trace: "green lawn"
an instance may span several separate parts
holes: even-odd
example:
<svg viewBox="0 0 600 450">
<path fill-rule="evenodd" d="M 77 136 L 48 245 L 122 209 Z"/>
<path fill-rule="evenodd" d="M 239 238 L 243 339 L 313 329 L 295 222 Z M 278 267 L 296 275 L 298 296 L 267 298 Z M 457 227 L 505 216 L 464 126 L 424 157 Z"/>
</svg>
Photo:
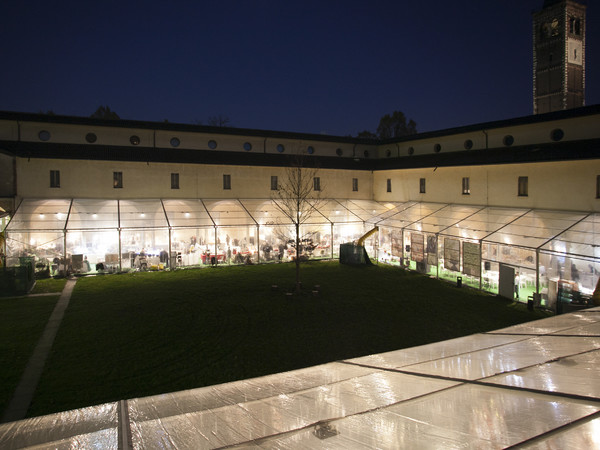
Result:
<svg viewBox="0 0 600 450">
<path fill-rule="evenodd" d="M 0 298 L 0 415 L 9 402 L 30 357 L 58 300 L 57 296 Z"/>
<path fill-rule="evenodd" d="M 61 278 L 57 279 L 51 278 L 36 280 L 35 286 L 30 293 L 32 294 L 51 293 L 61 293 L 66 283 L 66 278 Z"/>
<path fill-rule="evenodd" d="M 403 348 L 499 328 L 541 317 L 541 313 L 528 312 L 525 307 L 491 296 L 388 266 L 354 267 L 341 265 L 336 262 L 316 262 L 302 265 L 304 287 L 321 286 L 320 296 L 312 297 L 308 288 L 305 295 L 287 298 L 283 291 L 294 286 L 294 266 L 289 264 L 226 267 L 79 278 L 29 413 L 32 416 L 127 398 L 151 395 L 254 377 L 358 356 Z M 279 284 L 280 290 L 272 291 L 271 284 Z"/>
</svg>

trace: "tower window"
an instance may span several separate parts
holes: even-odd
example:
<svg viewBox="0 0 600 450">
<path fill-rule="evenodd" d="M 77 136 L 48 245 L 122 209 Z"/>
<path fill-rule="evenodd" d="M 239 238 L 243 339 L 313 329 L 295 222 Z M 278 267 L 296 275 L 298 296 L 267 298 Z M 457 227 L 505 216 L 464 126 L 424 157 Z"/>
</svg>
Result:
<svg viewBox="0 0 600 450">
<path fill-rule="evenodd" d="M 118 188 L 123 188 L 123 173 L 121 172 L 113 172 L 113 188 L 117 189 Z"/>
<path fill-rule="evenodd" d="M 357 192 L 358 190 L 358 178 L 352 178 L 352 191 Z"/>
<path fill-rule="evenodd" d="M 230 190 L 231 188 L 231 175 L 229 174 L 224 174 L 223 177 L 223 190 Z"/>
<path fill-rule="evenodd" d="M 527 197 L 528 195 L 528 177 L 526 176 L 521 176 L 519 177 L 518 178 L 518 196 Z"/>
<path fill-rule="evenodd" d="M 171 189 L 179 189 L 179 173 L 171 173 Z"/>
<path fill-rule="evenodd" d="M 424 178 L 420 178 L 419 185 L 419 193 L 426 193 L 426 179 Z"/>
<path fill-rule="evenodd" d="M 392 186 L 391 179 L 387 179 L 387 192 L 390 193 L 392 192 Z"/>
<path fill-rule="evenodd" d="M 275 190 L 274 191 L 278 190 L 278 176 L 271 176 L 271 190 Z"/>
<path fill-rule="evenodd" d="M 53 188 L 60 188 L 60 171 L 58 170 L 50 170 L 50 187 Z"/>
<path fill-rule="evenodd" d="M 465 195 L 470 195 L 470 182 L 469 177 L 463 177 L 462 180 L 462 194 Z"/>
<path fill-rule="evenodd" d="M 320 177 L 314 177 L 313 180 L 313 185 L 314 191 L 320 191 L 321 189 Z"/>
</svg>

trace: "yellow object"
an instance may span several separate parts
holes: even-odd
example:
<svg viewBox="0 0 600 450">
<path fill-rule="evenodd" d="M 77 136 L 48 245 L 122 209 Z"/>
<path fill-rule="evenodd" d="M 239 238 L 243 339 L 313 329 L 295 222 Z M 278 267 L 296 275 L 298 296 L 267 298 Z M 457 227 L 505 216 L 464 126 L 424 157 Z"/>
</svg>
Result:
<svg viewBox="0 0 600 450">
<path fill-rule="evenodd" d="M 362 246 L 363 245 L 365 240 L 373 234 L 378 231 L 378 227 L 377 226 L 375 227 L 366 233 L 360 238 L 358 240 L 356 245 L 358 246 Z"/>
</svg>

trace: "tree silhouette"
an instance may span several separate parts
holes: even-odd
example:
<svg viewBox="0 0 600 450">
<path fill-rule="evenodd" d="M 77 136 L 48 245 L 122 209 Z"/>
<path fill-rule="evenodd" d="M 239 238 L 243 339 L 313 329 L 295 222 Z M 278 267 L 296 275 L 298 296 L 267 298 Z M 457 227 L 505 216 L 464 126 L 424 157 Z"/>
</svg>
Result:
<svg viewBox="0 0 600 450">
<path fill-rule="evenodd" d="M 116 120 L 120 119 L 119 115 L 115 112 L 111 110 L 109 106 L 102 106 L 102 105 L 98 107 L 98 109 L 89 117 L 99 119 L 105 119 Z"/>
<path fill-rule="evenodd" d="M 386 139 L 405 136 L 417 133 L 416 124 L 412 119 L 407 122 L 405 115 L 400 111 L 394 111 L 391 115 L 389 114 L 384 115 L 380 120 L 379 125 L 377 129 L 377 133 L 380 139 Z"/>
<path fill-rule="evenodd" d="M 417 125 L 415 121 L 411 119 L 407 122 L 406 116 L 400 111 L 395 111 L 391 114 L 386 114 L 380 119 L 376 134 L 366 130 L 357 134 L 357 137 L 371 139 L 387 139 L 400 137 L 415 134 L 417 133 Z"/>
</svg>

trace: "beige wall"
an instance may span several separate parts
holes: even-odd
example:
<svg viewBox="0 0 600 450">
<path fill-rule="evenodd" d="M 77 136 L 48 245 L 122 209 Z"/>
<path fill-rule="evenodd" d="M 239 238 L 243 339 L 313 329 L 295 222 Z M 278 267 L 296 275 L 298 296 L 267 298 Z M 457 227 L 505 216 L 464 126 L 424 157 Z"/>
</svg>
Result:
<svg viewBox="0 0 600 450">
<path fill-rule="evenodd" d="M 435 137 L 414 139 L 405 141 L 395 144 L 381 145 L 378 152 L 379 158 L 385 158 L 389 149 L 391 157 L 409 157 L 409 148 L 413 148 L 413 155 L 431 154 L 435 153 L 434 146 L 440 143 L 442 153 L 465 151 L 465 141 L 470 139 L 473 143 L 473 148 L 467 151 L 484 150 L 488 148 L 501 148 L 505 146 L 503 141 L 506 135 L 511 135 L 514 139 L 513 146 L 528 145 L 553 142 L 551 138 L 552 130 L 561 129 L 564 133 L 563 141 L 581 140 L 596 138 L 600 135 L 599 116 L 591 116 L 535 123 L 524 125 L 495 128 L 462 133 L 455 133 Z"/>
<path fill-rule="evenodd" d="M 596 199 L 596 181 L 600 171 L 600 161 L 596 160 L 582 161 L 553 162 L 460 167 L 394 170 L 374 172 L 374 199 L 381 201 L 418 201 L 518 207 L 548 209 L 591 211 L 600 211 L 600 199 Z M 519 176 L 528 176 L 528 197 L 518 197 L 518 180 Z M 462 177 L 469 177 L 471 195 L 462 195 Z M 426 194 L 419 194 L 419 178 L 426 178 Z M 386 181 L 389 177 L 392 181 L 392 193 L 386 193 Z"/>
<path fill-rule="evenodd" d="M 214 140 L 218 146 L 212 151 L 226 151 L 245 152 L 244 143 L 250 143 L 252 147 L 249 153 L 267 153 L 278 154 L 277 145 L 284 145 L 284 154 L 305 152 L 309 145 L 313 147 L 315 156 L 338 156 L 336 152 L 338 148 L 342 151 L 341 157 L 347 158 L 358 157 L 364 158 L 364 150 L 369 150 L 369 157 L 377 157 L 377 145 L 356 144 L 343 142 L 335 142 L 304 139 L 299 139 L 230 134 L 208 133 L 193 131 L 187 131 L 101 126 L 36 122 L 20 122 L 2 120 L 0 124 L 0 140 L 17 140 L 20 134 L 20 140 L 26 142 L 41 142 L 38 135 L 42 130 L 50 132 L 50 138 L 47 142 L 54 143 L 83 144 L 88 145 L 133 146 L 130 141 L 130 137 L 134 135 L 140 138 L 139 147 L 173 148 L 171 138 L 178 138 L 180 143 L 178 148 L 182 149 L 203 150 L 209 150 L 208 142 Z M 94 133 L 98 139 L 93 143 L 88 143 L 85 138 L 88 133 Z"/>
<path fill-rule="evenodd" d="M 285 168 L 266 167 L 180 164 L 100 161 L 42 159 L 33 159 L 17 158 L 17 172 L 18 194 L 20 198 L 270 198 L 271 194 L 270 186 L 271 176 L 285 177 Z M 364 199 L 372 199 L 372 173 L 367 171 L 331 170 L 319 169 L 318 174 L 321 179 L 322 195 L 328 197 Z M 49 188 L 49 170 L 60 170 L 61 188 Z M 123 172 L 123 189 L 113 189 L 113 175 L 115 171 Z M 170 173 L 179 173 L 180 189 L 171 189 Z M 231 174 L 231 190 L 223 190 L 223 174 Z M 359 192 L 352 192 L 352 178 L 358 178 Z"/>
</svg>

